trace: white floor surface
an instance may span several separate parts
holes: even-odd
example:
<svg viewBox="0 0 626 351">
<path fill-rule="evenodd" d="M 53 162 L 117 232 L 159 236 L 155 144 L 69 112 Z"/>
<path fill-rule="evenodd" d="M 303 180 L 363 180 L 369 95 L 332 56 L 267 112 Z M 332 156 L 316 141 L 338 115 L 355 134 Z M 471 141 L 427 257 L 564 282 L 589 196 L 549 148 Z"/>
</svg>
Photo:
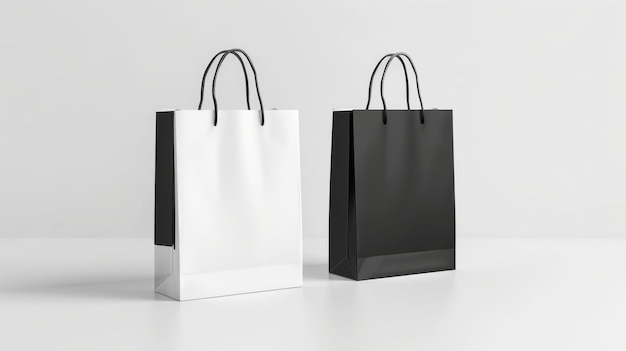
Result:
<svg viewBox="0 0 626 351">
<path fill-rule="evenodd" d="M 514 239 L 470 238 L 457 240 L 457 270 L 453 271 L 356 282 L 327 274 L 325 239 L 305 240 L 304 288 L 183 302 L 176 302 L 153 292 L 152 240 L 148 239 L 32 239 L 0 239 L 0 350 L 168 350 L 499 350 L 626 350 L 626 239 Z"/>
</svg>

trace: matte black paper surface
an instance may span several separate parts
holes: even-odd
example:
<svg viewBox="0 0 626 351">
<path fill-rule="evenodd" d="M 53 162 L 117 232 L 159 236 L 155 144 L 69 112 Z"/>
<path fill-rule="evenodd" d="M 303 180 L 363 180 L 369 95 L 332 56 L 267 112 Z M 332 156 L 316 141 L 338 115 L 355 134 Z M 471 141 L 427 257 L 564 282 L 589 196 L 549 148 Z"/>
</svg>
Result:
<svg viewBox="0 0 626 351">
<path fill-rule="evenodd" d="M 383 123 L 383 111 L 370 110 L 334 111 L 331 165 L 330 224 L 330 272 L 357 280 L 416 273 L 455 269 L 455 213 L 452 110 L 424 110 L 425 124 L 420 123 L 419 110 L 387 110 L 387 124 Z"/>
<path fill-rule="evenodd" d="M 155 193 L 155 221 L 154 225 L 155 235 L 155 245 L 174 246 L 175 224 L 175 218 L 174 214 L 175 210 L 175 190 L 174 179 L 175 175 L 174 162 L 174 112 L 158 112 L 156 120 Z"/>
</svg>

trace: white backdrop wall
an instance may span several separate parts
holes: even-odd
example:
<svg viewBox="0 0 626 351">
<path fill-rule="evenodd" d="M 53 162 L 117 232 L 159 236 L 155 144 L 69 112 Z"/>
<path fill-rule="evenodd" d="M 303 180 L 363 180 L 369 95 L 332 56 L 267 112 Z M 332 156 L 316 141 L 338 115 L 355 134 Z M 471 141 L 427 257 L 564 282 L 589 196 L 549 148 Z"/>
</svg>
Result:
<svg viewBox="0 0 626 351">
<path fill-rule="evenodd" d="M 407 51 L 417 64 L 426 108 L 454 108 L 458 234 L 504 236 L 626 236 L 626 107 L 623 96 L 626 89 L 626 5 L 620 0 L 498 1 L 494 0 L 454 1 L 242 1 L 56 0 L 52 1 L 4 0 L 0 3 L 0 108 L 0 236 L 152 236 L 153 221 L 154 110 L 165 107 L 196 108 L 201 74 L 210 57 L 220 49 L 242 47 L 251 55 L 258 71 L 265 106 L 300 110 L 305 236 L 327 236 L 327 221 L 331 118 L 333 108 L 364 108 L 370 72 L 381 55 L 393 51 Z M 244 108 L 243 77 L 237 62 L 231 57 L 220 72 L 218 96 L 222 108 Z M 403 107 L 403 81 L 398 63 L 390 71 L 385 90 L 390 107 Z"/>
</svg>

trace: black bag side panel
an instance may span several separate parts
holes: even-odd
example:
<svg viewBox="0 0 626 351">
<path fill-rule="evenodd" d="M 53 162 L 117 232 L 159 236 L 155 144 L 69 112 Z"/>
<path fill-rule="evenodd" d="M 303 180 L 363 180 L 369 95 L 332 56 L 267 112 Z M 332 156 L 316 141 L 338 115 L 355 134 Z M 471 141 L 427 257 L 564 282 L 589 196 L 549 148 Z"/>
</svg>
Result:
<svg viewBox="0 0 626 351">
<path fill-rule="evenodd" d="M 452 110 L 425 110 L 425 124 L 420 124 L 419 111 L 387 110 L 388 122 L 383 125 L 383 112 L 379 110 L 357 110 L 353 116 L 356 215 L 358 259 L 357 263 L 358 279 L 363 279 L 455 269 L 455 212 Z"/>
<path fill-rule="evenodd" d="M 330 184 L 329 225 L 329 272 L 335 274 L 349 278 L 356 279 L 356 245 L 350 245 L 350 231 L 355 231 L 354 214 L 354 193 L 352 147 L 352 111 L 334 111 L 333 115 Z"/>
<path fill-rule="evenodd" d="M 155 245 L 169 246 L 174 246 L 175 232 L 175 193 L 174 144 L 174 111 L 157 112 L 156 119 L 156 136 L 155 159 L 155 208 L 154 231 L 154 241 Z"/>
<path fill-rule="evenodd" d="M 350 263 L 352 271 L 352 278 L 357 280 L 357 264 L 358 260 L 357 249 L 357 219 L 356 221 L 357 206 L 355 186 L 355 170 L 354 147 L 354 117 L 352 113 L 350 113 L 349 134 L 349 169 L 348 210 L 348 259 Z"/>
</svg>

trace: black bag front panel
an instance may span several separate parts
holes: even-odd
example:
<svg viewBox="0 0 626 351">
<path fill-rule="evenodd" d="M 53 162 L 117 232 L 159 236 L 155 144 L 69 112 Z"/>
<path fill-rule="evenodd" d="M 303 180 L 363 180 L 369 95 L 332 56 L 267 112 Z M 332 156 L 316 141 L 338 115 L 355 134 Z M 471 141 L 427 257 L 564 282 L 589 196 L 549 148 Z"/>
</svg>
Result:
<svg viewBox="0 0 626 351">
<path fill-rule="evenodd" d="M 425 110 L 425 124 L 420 124 L 419 111 L 387 110 L 388 124 L 383 124 L 382 111 L 356 110 L 352 112 L 338 112 L 334 114 L 333 127 L 331 171 L 330 251 L 331 272 L 355 279 L 366 279 L 389 276 L 451 269 L 455 268 L 455 217 L 452 124 L 452 110 Z M 347 246 L 343 255 L 350 264 L 349 275 L 339 259 L 343 246 Z M 350 251 L 357 255 L 356 263 L 350 260 Z"/>
<path fill-rule="evenodd" d="M 452 119 L 451 111 L 425 110 L 425 124 L 420 124 L 419 111 L 387 111 L 388 119 L 387 125 L 382 123 L 382 111 L 353 111 L 355 184 L 358 234 L 357 243 L 358 257 L 365 257 L 454 248 L 454 233 L 455 229 L 454 206 Z"/>
</svg>

